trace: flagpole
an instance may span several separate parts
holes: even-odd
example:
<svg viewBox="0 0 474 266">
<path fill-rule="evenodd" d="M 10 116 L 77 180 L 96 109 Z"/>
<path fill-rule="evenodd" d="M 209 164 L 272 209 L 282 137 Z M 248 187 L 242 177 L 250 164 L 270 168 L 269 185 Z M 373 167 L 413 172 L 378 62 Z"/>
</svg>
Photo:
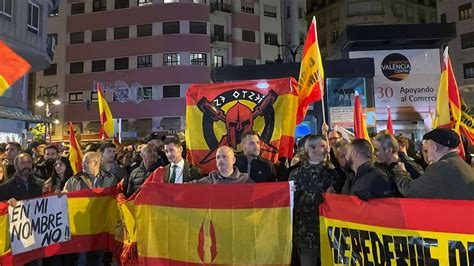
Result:
<svg viewBox="0 0 474 266">
<path fill-rule="evenodd" d="M 323 124 L 326 124 L 325 110 L 324 91 L 324 77 L 320 77 L 322 78 L 319 78 L 319 83 L 322 97 L 321 98 L 322 110 L 323 120 Z M 313 16 L 314 30 L 316 42 L 317 48 L 318 46 L 319 56 L 320 56 L 319 46 L 318 39 L 316 23 L 316 19 L 315 16 Z M 321 58 L 321 62 L 322 64 L 322 60 Z"/>
</svg>

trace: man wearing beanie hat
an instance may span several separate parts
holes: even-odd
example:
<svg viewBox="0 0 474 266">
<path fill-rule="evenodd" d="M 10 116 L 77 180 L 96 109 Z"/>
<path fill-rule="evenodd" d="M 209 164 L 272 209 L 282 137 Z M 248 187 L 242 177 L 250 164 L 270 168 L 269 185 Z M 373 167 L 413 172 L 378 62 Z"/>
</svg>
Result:
<svg viewBox="0 0 474 266">
<path fill-rule="evenodd" d="M 474 171 L 458 154 L 457 148 L 460 142 L 459 136 L 455 131 L 445 128 L 437 128 L 424 135 L 423 140 L 423 149 L 426 149 L 427 157 L 431 164 L 422 176 L 414 180 L 410 179 L 409 175 L 404 168 L 403 164 L 398 164 L 396 168 L 396 182 L 399 190 L 404 197 L 419 198 L 446 199 L 467 200 L 474 200 Z"/>
</svg>

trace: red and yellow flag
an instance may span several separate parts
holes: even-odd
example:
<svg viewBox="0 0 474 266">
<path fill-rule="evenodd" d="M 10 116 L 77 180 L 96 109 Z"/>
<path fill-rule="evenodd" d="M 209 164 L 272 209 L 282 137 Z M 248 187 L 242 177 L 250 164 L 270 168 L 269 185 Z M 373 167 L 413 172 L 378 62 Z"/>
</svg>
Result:
<svg viewBox="0 0 474 266">
<path fill-rule="evenodd" d="M 138 194 L 135 200 L 137 240 L 140 265 L 289 265 L 291 256 L 291 223 L 290 190 L 288 183 L 270 183 L 255 185 L 192 185 L 178 186 L 171 184 L 148 183 Z"/>
<path fill-rule="evenodd" d="M 433 123 L 433 128 L 450 128 L 460 134 L 461 116 L 462 115 L 461 108 L 461 99 L 456 79 L 452 67 L 448 51 L 448 47 L 446 47 L 443 54 L 443 62 L 442 69 L 438 91 L 437 98 L 436 114 Z M 465 157 L 465 153 L 463 145 L 461 140 L 458 150 L 459 149 L 460 156 Z"/>
<path fill-rule="evenodd" d="M 321 100 L 324 94 L 324 72 L 319 48 L 315 17 L 314 16 L 312 22 L 309 28 L 303 50 L 298 83 L 298 100 L 297 123 L 298 124 L 304 120 L 309 104 Z"/>
<path fill-rule="evenodd" d="M 388 114 L 387 123 L 387 133 L 394 135 L 392 134 L 394 134 L 393 123 L 391 114 L 391 110 L 390 107 L 387 107 Z"/>
<path fill-rule="evenodd" d="M 461 116 L 460 131 L 464 136 L 466 136 L 469 141 L 471 145 L 474 145 L 474 116 L 471 115 L 470 109 L 464 101 L 465 100 L 461 99 L 462 106 L 461 107 L 462 112 Z"/>
<path fill-rule="evenodd" d="M 101 87 L 101 85 L 98 81 L 97 86 L 98 97 L 99 111 L 100 121 L 101 125 L 99 133 L 99 138 L 104 139 L 109 138 L 113 138 L 115 137 L 114 132 L 114 128 L 113 117 L 111 111 L 107 102 L 105 99 L 105 96 Z"/>
<path fill-rule="evenodd" d="M 257 131 L 260 135 L 262 156 L 274 162 L 280 157 L 292 158 L 293 154 L 294 135 L 296 124 L 296 113 L 298 102 L 296 82 L 293 78 L 284 78 L 280 79 L 248 81 L 211 84 L 195 84 L 188 89 L 186 95 L 186 142 L 188 150 L 188 160 L 195 165 L 199 165 L 204 174 L 216 169 L 215 154 L 219 147 L 225 145 L 231 147 L 236 151 L 240 150 L 241 135 L 248 131 Z"/>
<path fill-rule="evenodd" d="M 27 73 L 31 67 L 31 66 L 28 62 L 18 55 L 4 43 L 5 42 L 0 41 L 0 56 L 1 60 L 0 65 L 0 96 L 2 96 L 7 89 L 16 81 Z"/>
<path fill-rule="evenodd" d="M 74 174 L 82 170 L 82 160 L 83 156 L 80 144 L 77 140 L 75 134 L 73 125 L 70 121 L 69 124 L 69 151 L 70 153 L 69 158 Z"/>
<path fill-rule="evenodd" d="M 354 109 L 354 138 L 357 139 L 365 139 L 371 142 L 367 129 L 365 119 L 363 114 L 362 107 L 360 99 L 360 96 L 358 92 L 355 92 Z"/>
</svg>

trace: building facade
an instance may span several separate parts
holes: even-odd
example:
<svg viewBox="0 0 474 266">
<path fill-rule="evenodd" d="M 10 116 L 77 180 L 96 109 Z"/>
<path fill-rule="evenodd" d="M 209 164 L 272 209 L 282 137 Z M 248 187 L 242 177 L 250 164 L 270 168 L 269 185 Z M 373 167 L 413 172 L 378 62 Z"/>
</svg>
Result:
<svg viewBox="0 0 474 266">
<path fill-rule="evenodd" d="M 318 36 L 322 57 L 330 59 L 338 52 L 333 50 L 340 35 L 345 29 L 347 25 L 384 24 L 407 24 L 430 23 L 437 23 L 436 0 L 365 0 L 361 1 L 343 0 L 308 0 L 308 20 L 314 16 L 316 17 L 318 29 Z"/>
<path fill-rule="evenodd" d="M 42 120 L 39 116 L 33 116 L 29 110 L 28 102 L 29 98 L 29 88 L 34 88 L 35 76 L 35 72 L 47 68 L 51 61 L 53 50 L 52 43 L 48 41 L 47 19 L 49 15 L 55 8 L 55 1 L 39 0 L 18 1 L 12 0 L 0 0 L 0 39 L 4 42 L 18 54 L 29 62 L 32 66 L 30 73 L 12 85 L 0 98 L 0 142 L 15 141 L 24 142 L 26 138 L 27 128 L 29 122 L 38 122 Z"/>
<path fill-rule="evenodd" d="M 284 50 L 299 50 L 299 43 L 306 30 L 306 23 L 304 19 L 304 0 L 282 0 L 236 1 L 182 0 L 65 0 L 60 3 L 59 16 L 50 19 L 50 35 L 59 37 L 55 57 L 50 68 L 37 75 L 37 83 L 47 87 L 57 85 L 63 104 L 57 108 L 57 115 L 64 124 L 55 128 L 53 140 L 59 141 L 67 137 L 65 123 L 71 120 L 82 135 L 96 136 L 99 126 L 96 84 L 100 83 L 104 89 L 106 97 L 115 119 L 120 117 L 122 137 L 141 137 L 152 131 L 169 130 L 181 130 L 185 128 L 185 93 L 190 84 L 210 82 L 213 68 L 229 65 L 240 65 L 274 63 L 280 52 L 286 61 L 293 58 Z M 289 19 L 294 25 L 289 33 L 285 35 L 285 26 Z"/>
<path fill-rule="evenodd" d="M 449 53 L 455 75 L 463 98 L 469 107 L 474 108 L 474 22 L 473 11 L 474 1 L 470 0 L 437 0 L 438 12 L 438 18 L 440 23 L 456 23 L 457 38 L 449 43 Z"/>
</svg>

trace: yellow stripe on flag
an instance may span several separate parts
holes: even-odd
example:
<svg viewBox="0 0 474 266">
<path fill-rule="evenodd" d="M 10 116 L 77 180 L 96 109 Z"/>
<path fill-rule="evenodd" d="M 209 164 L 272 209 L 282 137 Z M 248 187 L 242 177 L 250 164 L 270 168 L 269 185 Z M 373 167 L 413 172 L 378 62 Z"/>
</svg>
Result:
<svg viewBox="0 0 474 266">
<path fill-rule="evenodd" d="M 2 230 L 0 230 L 0 257 L 1 257 L 10 251 L 10 247 L 9 232 L 8 228 L 9 228 L 8 214 L 4 213 L 6 214 L 1 215 L 0 213 L 0 228 L 2 228 Z"/>
<path fill-rule="evenodd" d="M 164 207 L 148 205 L 141 205 L 136 207 L 137 213 L 137 221 L 140 225 L 137 229 L 138 248 L 140 257 L 159 258 L 190 263 L 237 264 L 290 264 L 291 244 L 290 208 L 235 209 L 211 209 L 199 209 Z M 213 225 L 215 233 L 215 240 L 213 241 L 209 230 Z M 202 226 L 203 230 L 201 234 L 204 243 L 200 248 L 199 241 Z M 213 244 L 215 248 L 214 260 L 212 249 Z M 199 255 L 200 249 L 203 255 L 203 261 Z"/>
<path fill-rule="evenodd" d="M 104 197 L 90 197 L 68 198 L 68 214 L 69 216 L 71 235 L 89 235 L 107 232 L 114 234 L 114 228 L 118 220 L 119 220 L 117 203 L 114 197 L 108 196 Z"/>
<path fill-rule="evenodd" d="M 2 75 L 0 73 L 0 95 L 4 95 L 3 94 L 10 86 Z"/>
</svg>

